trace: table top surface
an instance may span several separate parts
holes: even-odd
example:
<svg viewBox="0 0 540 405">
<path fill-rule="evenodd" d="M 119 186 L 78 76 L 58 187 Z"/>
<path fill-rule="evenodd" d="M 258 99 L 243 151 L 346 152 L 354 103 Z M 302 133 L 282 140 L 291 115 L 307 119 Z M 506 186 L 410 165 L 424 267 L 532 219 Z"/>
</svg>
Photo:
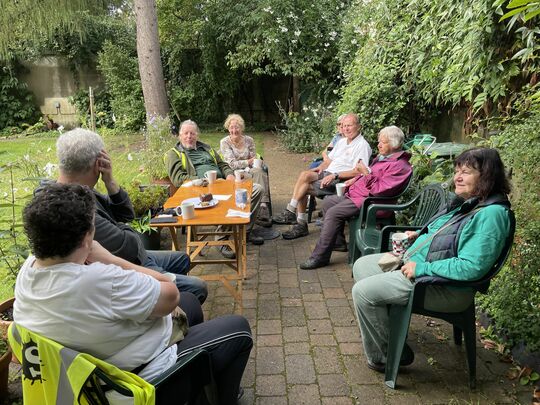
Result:
<svg viewBox="0 0 540 405">
<path fill-rule="evenodd" d="M 177 223 L 156 224 L 152 224 L 153 227 L 188 226 L 217 225 L 234 225 L 249 224 L 250 218 L 232 217 L 226 217 L 228 210 L 232 209 L 245 212 L 250 212 L 250 203 L 242 210 L 235 205 L 235 189 L 240 188 L 247 189 L 249 202 L 252 191 L 252 180 L 247 180 L 237 183 L 231 180 L 218 179 L 215 183 L 205 187 L 199 186 L 180 187 L 173 196 L 168 199 L 164 205 L 164 208 L 174 208 L 180 205 L 184 200 L 195 197 L 199 197 L 200 194 L 205 194 L 210 193 L 214 195 L 230 195 L 230 198 L 226 200 L 220 200 L 216 206 L 208 208 L 195 209 L 195 218 L 188 220 L 184 220 L 181 216 L 177 217 Z"/>
</svg>

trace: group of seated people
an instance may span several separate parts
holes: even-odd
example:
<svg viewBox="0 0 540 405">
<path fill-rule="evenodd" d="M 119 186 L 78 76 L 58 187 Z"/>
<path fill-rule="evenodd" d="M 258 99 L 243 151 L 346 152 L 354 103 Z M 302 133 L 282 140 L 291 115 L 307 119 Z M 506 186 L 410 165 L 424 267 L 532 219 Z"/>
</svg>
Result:
<svg viewBox="0 0 540 405">
<path fill-rule="evenodd" d="M 136 234 L 126 223 L 135 217 L 128 195 L 114 179 L 111 160 L 99 135 L 85 129 L 75 129 L 60 136 L 57 142 L 59 173 L 57 181 L 42 185 L 24 210 L 23 221 L 32 251 L 18 275 L 15 294 L 14 319 L 20 325 L 77 350 L 86 352 L 126 370 L 135 371 L 146 380 L 154 377 L 196 348 L 204 348 L 210 353 L 220 404 L 235 404 L 241 392 L 239 384 L 253 344 L 250 327 L 245 317 L 231 315 L 204 321 L 201 306 L 209 293 L 203 280 L 188 275 L 191 260 L 184 252 L 145 250 Z M 354 265 L 355 283 L 352 294 L 369 368 L 384 372 L 388 339 L 388 304 L 406 305 L 415 277 L 423 275 L 436 275 L 457 280 L 474 280 L 482 277 L 490 268 L 502 249 L 509 230 L 509 184 L 498 151 L 486 148 L 475 148 L 462 153 L 455 161 L 455 200 L 421 231 L 409 233 L 412 253 L 396 271 L 384 273 L 378 266 L 379 255 L 362 256 Z M 412 172 L 408 153 L 402 150 L 405 134 L 396 126 L 382 128 L 378 137 L 378 155 L 370 161 L 371 148 L 360 132 L 360 124 L 355 114 L 345 114 L 337 124 L 341 135 L 319 165 L 301 173 L 296 182 L 291 200 L 284 211 L 272 219 L 275 223 L 293 225 L 282 237 L 291 239 L 307 235 L 306 200 L 308 193 L 327 195 L 323 203 L 324 220 L 317 246 L 300 269 L 313 269 L 327 265 L 333 250 L 343 250 L 345 246 L 344 225 L 347 219 L 357 214 L 367 196 L 395 196 L 403 190 Z M 269 196 L 267 172 L 252 165 L 256 156 L 253 139 L 243 134 L 245 121 L 238 115 L 230 115 L 224 123 L 230 134 L 221 140 L 220 153 L 199 140 L 199 127 L 191 119 L 180 124 L 177 145 L 166 154 L 170 180 L 177 186 L 188 180 L 203 177 L 207 170 L 218 170 L 218 177 L 234 180 L 233 169 L 248 168 L 254 179 L 249 232 L 257 220 L 267 225 Z M 474 290 L 428 287 L 426 305 L 436 310 L 459 311 L 468 306 L 474 296 Z M 185 312 L 190 329 L 183 339 L 171 345 L 172 314 L 178 307 Z M 335 196 L 335 184 L 344 180 L 348 191 L 342 196 Z M 411 364 L 414 356 L 408 346 L 401 365 Z M 100 178 L 108 193 L 100 194 L 94 188 Z M 235 254 L 231 251 L 221 251 L 225 255 Z"/>
</svg>

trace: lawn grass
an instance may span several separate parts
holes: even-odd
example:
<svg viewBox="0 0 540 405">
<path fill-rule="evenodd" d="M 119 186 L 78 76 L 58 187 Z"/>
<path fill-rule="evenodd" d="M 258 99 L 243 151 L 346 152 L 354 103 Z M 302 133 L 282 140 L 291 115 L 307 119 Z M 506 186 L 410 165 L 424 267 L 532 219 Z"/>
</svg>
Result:
<svg viewBox="0 0 540 405">
<path fill-rule="evenodd" d="M 55 145 L 59 133 L 52 131 L 31 136 L 6 139 L 0 139 L 0 246 L 5 248 L 14 245 L 9 241 L 2 238 L 2 232 L 8 232 L 13 222 L 11 202 L 13 197 L 15 201 L 15 220 L 19 234 L 17 242 L 26 247 L 25 239 L 21 232 L 21 213 L 22 209 L 39 183 L 39 178 L 57 178 L 57 173 L 54 168 L 48 175 L 43 169 L 48 164 L 57 164 Z M 126 187 L 135 181 L 146 185 L 150 180 L 144 172 L 144 165 L 149 163 L 144 160 L 144 135 L 139 132 L 123 132 L 107 130 L 99 131 L 104 139 L 106 147 L 112 159 L 114 175 L 119 184 Z M 0 301 L 13 295 L 14 278 L 8 270 L 4 261 L 0 257 Z M 200 140 L 219 150 L 219 141 L 225 136 L 225 132 L 203 132 L 200 136 Z M 252 135 L 257 146 L 257 153 L 264 155 L 263 133 L 257 133 Z M 100 181 L 96 188 L 103 192 L 104 188 Z M 171 146 L 175 144 L 176 139 L 171 139 Z M 11 176 L 13 176 L 13 189 L 11 185 Z"/>
</svg>

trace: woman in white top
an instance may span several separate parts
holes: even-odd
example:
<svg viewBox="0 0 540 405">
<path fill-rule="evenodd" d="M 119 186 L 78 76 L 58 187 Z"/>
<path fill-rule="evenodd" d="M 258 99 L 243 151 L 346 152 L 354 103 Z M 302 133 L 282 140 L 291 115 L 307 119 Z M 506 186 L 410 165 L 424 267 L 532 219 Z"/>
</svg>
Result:
<svg viewBox="0 0 540 405">
<path fill-rule="evenodd" d="M 242 117 L 237 114 L 229 114 L 224 123 L 224 128 L 229 131 L 229 135 L 220 140 L 220 151 L 224 159 L 233 170 L 237 170 L 244 169 L 252 175 L 254 182 L 262 186 L 264 190 L 260 206 L 258 217 L 258 224 L 265 226 L 271 226 L 270 216 L 268 208 L 269 198 L 269 192 L 268 173 L 261 167 L 254 167 L 254 162 L 257 158 L 255 144 L 253 138 L 244 134 L 245 127 L 245 123 Z"/>
</svg>

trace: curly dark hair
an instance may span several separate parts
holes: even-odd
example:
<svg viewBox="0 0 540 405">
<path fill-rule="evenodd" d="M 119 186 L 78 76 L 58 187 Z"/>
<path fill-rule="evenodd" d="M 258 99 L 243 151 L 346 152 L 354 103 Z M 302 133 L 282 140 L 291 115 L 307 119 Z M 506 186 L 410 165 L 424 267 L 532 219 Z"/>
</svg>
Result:
<svg viewBox="0 0 540 405">
<path fill-rule="evenodd" d="M 46 186 L 38 193 L 34 197 L 23 210 L 23 222 L 25 231 L 29 241 L 32 252 L 38 259 L 55 258 L 63 258 L 74 252 L 80 245 L 85 235 L 94 228 L 95 199 L 94 194 L 88 187 L 74 184 L 62 184 L 54 183 Z"/>
<path fill-rule="evenodd" d="M 466 166 L 479 170 L 480 174 L 475 195 L 481 199 L 479 200 L 484 200 L 491 195 L 498 194 L 509 194 L 511 190 L 511 185 L 505 170 L 504 164 L 497 150 L 492 148 L 479 148 L 466 150 L 456 157 L 454 164 L 454 168 Z"/>
</svg>

